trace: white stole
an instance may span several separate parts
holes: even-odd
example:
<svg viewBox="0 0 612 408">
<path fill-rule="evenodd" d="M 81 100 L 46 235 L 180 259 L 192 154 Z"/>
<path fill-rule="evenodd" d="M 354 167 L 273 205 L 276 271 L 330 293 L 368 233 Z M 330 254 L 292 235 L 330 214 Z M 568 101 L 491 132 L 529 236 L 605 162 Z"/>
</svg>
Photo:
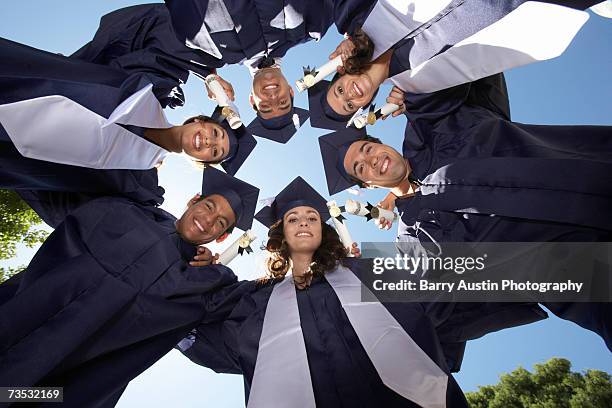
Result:
<svg viewBox="0 0 612 408">
<path fill-rule="evenodd" d="M 406 92 L 420 93 L 433 92 L 472 81 L 516 67 L 557 57 L 564 51 L 589 17 L 588 13 L 554 4 L 529 1 L 520 6 L 496 22 L 410 70 L 398 74 L 388 80 Z M 417 20 L 415 16 L 422 0 L 403 2 L 396 0 L 380 0 L 366 20 L 363 27 L 369 29 L 368 34 L 375 45 L 375 57 L 380 55 L 406 36 L 421 24 L 424 17 Z M 444 8 L 446 1 L 439 0 L 432 3 L 427 13 L 422 15 L 433 17 Z M 386 27 L 394 29 L 380 29 Z"/>
<path fill-rule="evenodd" d="M 212 39 L 211 34 L 225 31 L 234 30 L 235 26 L 223 0 L 209 0 L 203 22 L 197 34 L 192 38 L 186 38 L 186 46 L 190 48 L 201 50 L 208 54 L 213 56 L 218 59 L 222 59 L 222 54 Z"/>
<path fill-rule="evenodd" d="M 339 265 L 336 270 L 326 274 L 326 278 L 335 292 L 361 343 L 385 385 L 404 397 L 426 408 L 446 408 L 447 374 L 418 346 L 380 302 L 361 302 L 361 282 L 350 270 Z M 270 407 L 314 407 L 314 397 L 297 303 L 297 299 L 292 277 L 288 277 L 275 286 L 267 306 L 255 370 L 248 402 L 249 408 Z"/>
<path fill-rule="evenodd" d="M 248 408 L 277 408 L 297 407 L 310 408 L 315 407 L 314 396 L 303 335 L 301 328 L 295 287 L 291 273 L 289 273 L 281 283 L 275 285 L 267 305 L 259 345 L 257 359 L 247 404 Z"/>
<path fill-rule="evenodd" d="M 376 4 L 366 19 L 362 27 L 363 30 L 373 42 L 375 47 L 372 59 L 374 60 L 398 42 L 442 11 L 450 4 L 452 0 L 378 0 Z"/>
<path fill-rule="evenodd" d="M 165 156 L 168 152 L 164 149 L 129 131 L 118 124 L 139 126 L 149 128 L 167 128 L 172 127 L 166 119 L 162 108 L 152 92 L 152 85 L 148 85 L 122 102 L 107 119 L 64 96 L 56 95 L 40 97 L 8 104 L 0 105 L 0 122 L 17 149 L 23 157 L 70 165 L 99 169 L 125 169 L 142 170 L 154 168 Z"/>
</svg>

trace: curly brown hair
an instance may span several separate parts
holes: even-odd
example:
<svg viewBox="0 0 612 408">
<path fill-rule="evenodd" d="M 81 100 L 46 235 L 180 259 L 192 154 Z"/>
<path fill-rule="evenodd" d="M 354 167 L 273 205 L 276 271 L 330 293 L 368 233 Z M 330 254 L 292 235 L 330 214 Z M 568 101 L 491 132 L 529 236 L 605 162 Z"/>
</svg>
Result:
<svg viewBox="0 0 612 408">
<path fill-rule="evenodd" d="M 374 51 L 374 45 L 366 33 L 360 28 L 355 31 L 355 32 L 350 38 L 355 47 L 352 56 L 347 59 L 344 63 L 345 74 L 359 74 L 366 70 L 371 64 Z"/>
<path fill-rule="evenodd" d="M 314 254 L 312 261 L 316 263 L 312 268 L 313 276 L 321 276 L 326 272 L 335 268 L 340 261 L 348 256 L 349 252 L 340 239 L 338 234 L 335 229 L 321 220 L 322 230 L 322 239 L 321 244 Z M 282 219 L 271 226 L 268 232 L 268 240 L 264 247 L 270 254 L 267 263 L 268 274 L 267 279 L 275 279 L 284 277 L 288 271 L 290 255 L 288 246 L 284 238 L 284 224 Z"/>
</svg>

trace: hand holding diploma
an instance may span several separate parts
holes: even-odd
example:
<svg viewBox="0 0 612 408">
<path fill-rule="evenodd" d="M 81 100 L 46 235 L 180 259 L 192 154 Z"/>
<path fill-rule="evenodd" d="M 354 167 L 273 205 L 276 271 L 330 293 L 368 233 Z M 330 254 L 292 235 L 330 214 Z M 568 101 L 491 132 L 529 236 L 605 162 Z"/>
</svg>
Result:
<svg viewBox="0 0 612 408">
<path fill-rule="evenodd" d="M 217 261 L 220 255 L 218 254 L 213 255 L 210 249 L 200 245 L 197 249 L 197 253 L 194 257 L 194 260 L 189 263 L 192 266 L 198 267 L 211 265 Z"/>
<path fill-rule="evenodd" d="M 210 97 L 217 102 L 218 106 L 223 108 L 222 113 L 232 129 L 238 129 L 243 124 L 240 118 L 237 106 L 232 102 L 235 98 L 233 88 L 228 82 L 224 80 L 216 74 L 210 74 L 205 79 L 205 83 Z"/>
<path fill-rule="evenodd" d="M 353 41 L 347 37 L 341 42 L 333 53 L 329 57 L 330 60 L 332 60 L 339 56 L 341 57 L 343 64 L 346 60 L 352 56 L 355 48 Z M 342 64 L 337 67 L 337 72 L 341 74 L 345 73 L 344 72 L 344 68 Z"/>
<path fill-rule="evenodd" d="M 398 216 L 393 211 L 395 199 L 396 197 L 390 193 L 392 199 L 388 196 L 376 206 L 374 206 L 350 199 L 346 201 L 345 206 L 346 211 L 351 214 L 367 218 L 367 220 L 374 219 L 379 228 L 384 229 L 389 229 Z"/>
<path fill-rule="evenodd" d="M 249 253 L 253 252 L 250 245 L 256 238 L 256 236 L 251 230 L 247 230 L 226 249 L 218 258 L 217 262 L 223 265 L 227 265 L 235 258 L 239 255 L 243 255 L 245 252 Z"/>
<path fill-rule="evenodd" d="M 397 86 L 393 86 L 392 90 L 386 100 L 387 103 L 381 109 L 381 116 L 384 121 L 390 113 L 394 117 L 398 116 L 406 111 L 405 103 L 404 101 L 405 95 L 403 91 L 399 88 Z"/>
<path fill-rule="evenodd" d="M 221 77 L 215 74 L 212 74 L 208 76 L 207 75 L 206 80 L 212 76 L 216 76 L 216 80 L 221 86 L 225 94 L 232 102 L 235 101 L 235 92 L 232 85 Z M 215 94 L 211 90 L 205 81 L 208 97 L 212 100 L 217 101 Z"/>
<path fill-rule="evenodd" d="M 329 61 L 318 69 L 306 67 L 304 69 L 304 77 L 296 81 L 296 86 L 300 92 L 301 92 L 313 86 L 320 81 L 333 73 L 337 72 L 338 67 L 342 66 L 342 57 L 339 55 L 333 59 Z"/>
<path fill-rule="evenodd" d="M 376 219 L 375 223 L 380 229 L 389 230 L 391 226 L 397 217 L 397 214 L 392 211 L 395 207 L 395 200 L 398 198 L 392 193 L 388 193 L 386 197 L 382 201 L 377 204 L 377 207 L 390 212 L 393 214 L 393 218 L 389 217 L 382 216 Z"/>
</svg>

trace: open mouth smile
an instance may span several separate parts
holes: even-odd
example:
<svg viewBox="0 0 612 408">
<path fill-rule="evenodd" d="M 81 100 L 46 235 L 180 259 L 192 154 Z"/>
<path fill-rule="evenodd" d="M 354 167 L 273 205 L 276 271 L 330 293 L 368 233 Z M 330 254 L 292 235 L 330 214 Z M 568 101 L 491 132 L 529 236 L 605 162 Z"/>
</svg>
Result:
<svg viewBox="0 0 612 408">
<path fill-rule="evenodd" d="M 193 220 L 194 224 L 198 230 L 202 233 L 204 233 L 206 232 L 201 223 L 195 218 Z"/>
<path fill-rule="evenodd" d="M 387 157 L 385 157 L 382 162 L 382 164 L 380 168 L 380 174 L 383 175 L 387 172 L 390 163 L 390 159 Z"/>
<path fill-rule="evenodd" d="M 353 82 L 353 89 L 355 94 L 359 97 L 363 97 L 363 92 L 357 84 L 356 82 Z"/>
<path fill-rule="evenodd" d="M 197 133 L 194 137 L 193 142 L 194 148 L 199 151 L 202 145 L 202 135 L 199 133 Z"/>
</svg>

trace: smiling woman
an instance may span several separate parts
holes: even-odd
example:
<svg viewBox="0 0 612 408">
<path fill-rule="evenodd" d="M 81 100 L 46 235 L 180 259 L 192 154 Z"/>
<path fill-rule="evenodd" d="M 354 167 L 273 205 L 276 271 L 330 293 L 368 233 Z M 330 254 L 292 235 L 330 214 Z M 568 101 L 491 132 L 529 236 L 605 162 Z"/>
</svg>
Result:
<svg viewBox="0 0 612 408">
<path fill-rule="evenodd" d="M 268 265 L 271 276 L 267 279 L 239 282 L 220 290 L 214 302 L 219 305 L 191 335 L 179 343 L 180 350 L 193 361 L 217 371 L 244 375 L 248 407 L 285 406 L 368 406 L 403 407 L 419 405 L 425 407 L 467 407 L 463 394 L 450 374 L 460 366 L 463 341 L 477 334 L 540 319 L 541 315 L 536 305 L 498 304 L 455 306 L 449 304 L 427 305 L 408 303 L 384 305 L 378 302 L 365 302 L 361 300 L 362 286 L 358 277 L 372 270 L 370 260 L 347 258 L 348 250 L 342 244 L 336 231 L 325 222 L 330 218 L 325 198 L 298 176 L 278 194 L 270 205 L 263 208 L 255 217 L 269 228 L 267 248 L 272 254 Z M 459 309 L 462 338 L 445 338 L 448 326 L 457 324 L 454 313 Z M 511 318 L 499 318 L 501 309 L 509 309 Z"/>
<path fill-rule="evenodd" d="M 195 120 L 182 126 L 173 126 L 167 121 L 163 108 L 182 104 L 182 93 L 177 86 L 188 77 L 190 51 L 176 40 L 169 24 L 169 17 L 163 4 L 121 10 L 106 16 L 94 40 L 70 57 L 46 52 L 0 38 L 0 53 L 3 57 L 0 73 L 2 92 L 0 96 L 0 156 L 4 165 L 0 171 L 0 188 L 124 195 L 139 202 L 161 204 L 163 191 L 158 185 L 157 168 L 169 152 L 184 153 L 204 163 L 218 163 L 225 161 L 223 165 L 227 172 L 234 175 L 256 144 L 244 127 L 233 132 L 220 114 L 213 114 L 213 119 Z M 126 43 L 157 45 L 149 48 L 111 47 L 109 43 L 112 30 L 126 30 L 136 36 Z M 176 71 L 159 71 L 161 58 L 174 61 Z M 136 34 L 129 30 L 140 24 L 148 25 L 147 34 Z M 145 68 L 139 64 L 150 59 L 156 61 L 153 67 Z M 143 16 L 143 20 L 133 21 L 134 15 Z M 201 75 L 211 70 L 204 67 Z M 138 59 L 137 68 L 133 63 L 134 58 Z"/>
<path fill-rule="evenodd" d="M 268 234 L 268 240 L 266 248 L 270 254 L 267 263 L 268 270 L 271 278 L 283 278 L 291 268 L 297 288 L 304 289 L 310 285 L 313 276 L 320 277 L 327 271 L 333 269 L 340 259 L 346 258 L 348 252 L 342 243 L 336 231 L 324 221 L 319 213 L 315 208 L 307 206 L 300 206 L 290 210 L 283 218 L 270 227 Z M 296 271 L 303 270 L 302 276 Z"/>
<path fill-rule="evenodd" d="M 589 17 L 587 13 L 579 12 L 599 2 L 595 0 L 556 0 L 543 2 L 516 0 L 502 2 L 450 0 L 433 2 L 415 0 L 408 2 L 394 2 L 379 1 L 372 8 L 361 10 L 361 14 L 339 22 L 340 31 L 345 27 L 350 36 L 342 42 L 331 55 L 330 60 L 341 55 L 344 67 L 338 67 L 338 74 L 330 82 L 322 81 L 309 89 L 309 101 L 312 114 L 311 122 L 318 127 L 334 130 L 344 127 L 354 113 L 370 104 L 380 86 L 386 81 L 392 82 L 400 91 L 418 93 L 433 92 L 479 79 L 520 66 L 557 57 L 563 52 Z M 401 106 L 393 115 L 398 116 L 404 108 L 402 98 L 390 93 L 386 102 Z M 370 54 L 371 59 L 362 58 Z"/>
</svg>

